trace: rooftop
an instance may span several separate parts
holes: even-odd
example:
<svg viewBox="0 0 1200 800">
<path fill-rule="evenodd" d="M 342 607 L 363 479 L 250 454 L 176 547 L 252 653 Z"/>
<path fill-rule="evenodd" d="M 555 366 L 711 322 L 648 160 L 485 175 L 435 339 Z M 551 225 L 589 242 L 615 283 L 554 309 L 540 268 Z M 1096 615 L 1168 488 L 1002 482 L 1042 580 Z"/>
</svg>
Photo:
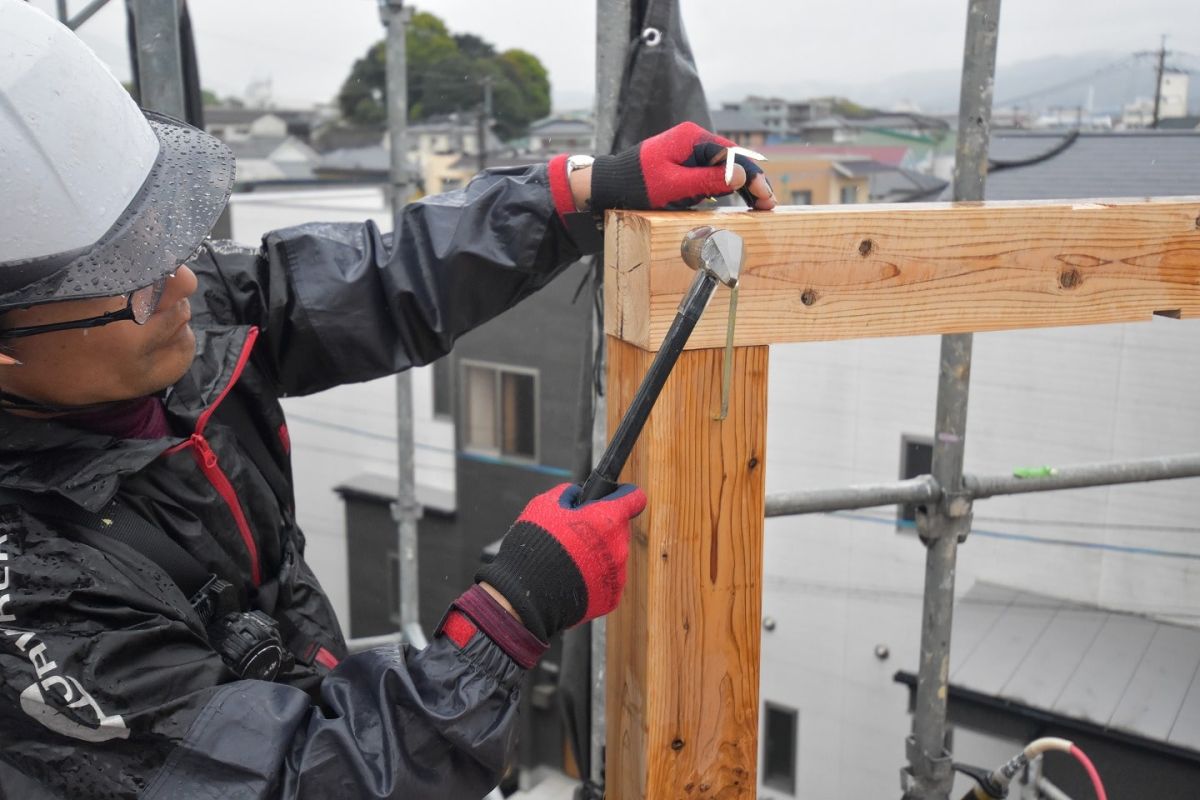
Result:
<svg viewBox="0 0 1200 800">
<path fill-rule="evenodd" d="M 995 697 L 1033 709 L 1191 751 L 1200 750 L 1200 629 L 1160 622 L 1153 619 L 988 584 L 977 584 L 955 605 L 950 686 Z"/>
<path fill-rule="evenodd" d="M 769 133 L 773 130 L 767 126 L 761 120 L 736 109 L 722 108 L 709 110 L 714 131 L 756 132 Z"/>
<path fill-rule="evenodd" d="M 1051 199 L 1168 196 L 1182 196 L 1200 194 L 1200 133 L 1177 131 L 1132 131 L 1128 132 L 1084 132 L 1058 154 L 1035 163 L 994 171 L 987 177 L 986 196 L 988 200 Z M 1065 143 L 1063 132 L 1006 132 L 992 136 L 989 156 L 994 163 L 1033 160 Z"/>
</svg>

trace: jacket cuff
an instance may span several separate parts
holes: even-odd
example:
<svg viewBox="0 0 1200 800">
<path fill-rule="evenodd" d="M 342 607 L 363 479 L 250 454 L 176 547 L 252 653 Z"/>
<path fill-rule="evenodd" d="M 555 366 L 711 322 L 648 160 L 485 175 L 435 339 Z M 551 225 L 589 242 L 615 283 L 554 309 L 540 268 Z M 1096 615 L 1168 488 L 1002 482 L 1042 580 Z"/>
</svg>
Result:
<svg viewBox="0 0 1200 800">
<path fill-rule="evenodd" d="M 594 213 L 577 211 L 567 172 L 568 155 L 562 154 L 552 159 L 548 165 L 548 178 L 551 194 L 558 217 L 582 254 L 587 255 L 598 253 L 603 249 L 603 217 Z"/>
<path fill-rule="evenodd" d="M 532 669 L 548 649 L 548 644 L 541 641 L 507 611 L 487 592 L 476 584 L 471 587 L 454 601 L 439 626 L 437 633 L 443 634 L 461 649 L 465 648 L 478 633 L 482 633 L 523 669 Z"/>
<path fill-rule="evenodd" d="M 548 165 L 548 177 L 551 193 L 556 210 L 561 220 L 565 221 L 567 216 L 577 213 L 567 170 L 568 155 L 562 154 L 552 159 Z"/>
</svg>

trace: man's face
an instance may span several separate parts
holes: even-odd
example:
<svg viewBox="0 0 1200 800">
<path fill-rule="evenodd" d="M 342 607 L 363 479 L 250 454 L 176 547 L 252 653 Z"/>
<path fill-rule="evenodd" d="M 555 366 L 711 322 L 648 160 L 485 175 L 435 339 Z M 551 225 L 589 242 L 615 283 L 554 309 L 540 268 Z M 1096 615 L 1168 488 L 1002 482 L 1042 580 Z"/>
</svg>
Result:
<svg viewBox="0 0 1200 800">
<path fill-rule="evenodd" d="M 83 405 L 142 397 L 159 391 L 176 382 L 186 372 L 194 357 L 195 338 L 189 323 L 191 315 L 188 298 L 197 288 L 196 275 L 183 265 L 166 282 L 157 311 L 141 326 L 127 319 L 99 327 L 50 332 L 4 342 L 7 353 L 22 364 L 0 365 L 0 390 L 28 399 L 56 405 Z M 2 322 L 5 328 L 27 327 L 88 318 L 125 308 L 126 296 L 51 303 L 6 313 Z"/>
</svg>

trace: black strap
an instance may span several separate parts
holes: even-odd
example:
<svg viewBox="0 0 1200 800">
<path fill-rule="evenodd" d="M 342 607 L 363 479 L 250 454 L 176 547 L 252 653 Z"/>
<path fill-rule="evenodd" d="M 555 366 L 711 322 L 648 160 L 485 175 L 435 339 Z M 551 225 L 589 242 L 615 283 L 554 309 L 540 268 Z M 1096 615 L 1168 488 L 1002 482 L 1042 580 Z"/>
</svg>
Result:
<svg viewBox="0 0 1200 800">
<path fill-rule="evenodd" d="M 208 582 L 211 576 L 195 557 L 190 554 L 159 527 L 152 524 L 115 498 L 99 513 L 90 512 L 60 497 L 16 490 L 0 487 L 0 505 L 15 504 L 36 515 L 62 520 L 97 531 L 132 548 L 150 559 L 166 572 L 188 598 L 194 597 Z"/>
</svg>

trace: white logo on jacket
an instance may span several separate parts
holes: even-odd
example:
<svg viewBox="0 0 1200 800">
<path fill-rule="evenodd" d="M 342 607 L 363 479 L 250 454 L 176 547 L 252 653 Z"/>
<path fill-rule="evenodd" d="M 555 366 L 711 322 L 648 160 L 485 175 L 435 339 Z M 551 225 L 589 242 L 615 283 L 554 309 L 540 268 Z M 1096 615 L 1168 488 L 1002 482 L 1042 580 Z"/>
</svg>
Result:
<svg viewBox="0 0 1200 800">
<path fill-rule="evenodd" d="M 97 743 L 116 738 L 128 738 L 130 733 L 121 716 L 106 714 L 95 700 L 74 677 L 62 674 L 55 661 L 48 659 L 46 644 L 40 640 L 36 631 L 3 629 L 0 632 L 15 644 L 16 648 L 27 657 L 36 675 L 36 680 L 21 692 L 20 701 L 22 710 L 45 727 L 57 733 L 85 741 Z M 9 567 L 5 563 L 0 570 L 0 625 L 6 625 L 16 621 L 16 616 L 5 611 L 11 600 Z M 8 536 L 0 534 L 0 563 L 7 562 L 8 554 L 4 549 Z M 63 708 L 74 710 L 74 714 L 66 714 Z"/>
</svg>

